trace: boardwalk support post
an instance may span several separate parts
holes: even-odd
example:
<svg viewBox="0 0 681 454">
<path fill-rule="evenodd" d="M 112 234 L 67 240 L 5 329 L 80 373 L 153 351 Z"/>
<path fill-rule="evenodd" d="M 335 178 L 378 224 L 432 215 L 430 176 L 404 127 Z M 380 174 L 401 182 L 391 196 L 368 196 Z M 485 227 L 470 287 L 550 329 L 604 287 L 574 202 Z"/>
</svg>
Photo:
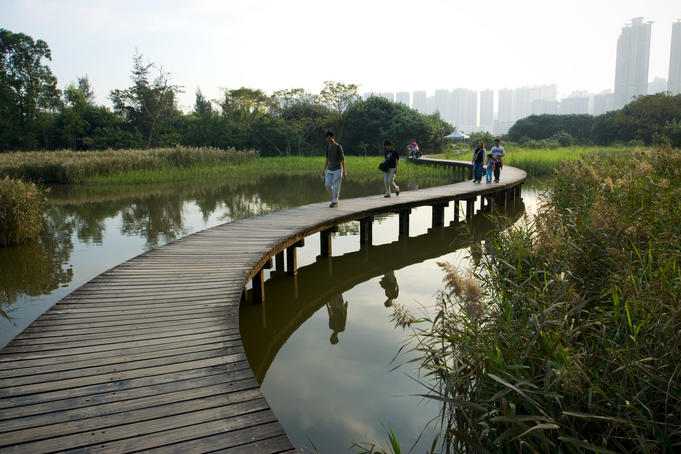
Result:
<svg viewBox="0 0 681 454">
<path fill-rule="evenodd" d="M 287 262 L 286 271 L 288 275 L 297 275 L 297 257 L 296 248 L 304 246 L 304 239 L 301 240 L 286 248 L 286 260 Z"/>
<path fill-rule="evenodd" d="M 373 217 L 367 217 L 359 220 L 360 224 L 360 245 L 371 245 L 372 241 L 372 231 Z"/>
<path fill-rule="evenodd" d="M 409 237 L 409 217 L 412 209 L 407 209 L 399 212 L 399 237 Z"/>
<path fill-rule="evenodd" d="M 460 206 L 460 202 L 458 199 L 454 201 L 454 223 L 458 223 L 459 221 L 459 214 Z"/>
<path fill-rule="evenodd" d="M 261 303 L 265 300 L 264 283 L 264 268 L 258 271 L 255 275 L 252 280 L 253 288 L 253 303 Z"/>
<path fill-rule="evenodd" d="M 432 205 L 432 223 L 431 227 L 433 228 L 438 227 L 442 227 L 444 224 L 444 209 L 450 204 L 446 203 L 440 203 Z"/>
<path fill-rule="evenodd" d="M 474 207 L 475 199 L 467 199 L 466 202 L 466 219 L 470 221 L 472 219 L 474 212 Z"/>
<path fill-rule="evenodd" d="M 332 227 L 321 231 L 320 234 L 320 257 L 326 258 L 332 256 L 332 237 L 331 233 L 339 231 L 337 226 Z"/>
<path fill-rule="evenodd" d="M 277 272 L 280 273 L 284 273 L 285 271 L 285 265 L 284 251 L 279 251 L 275 256 L 275 267 Z"/>
</svg>

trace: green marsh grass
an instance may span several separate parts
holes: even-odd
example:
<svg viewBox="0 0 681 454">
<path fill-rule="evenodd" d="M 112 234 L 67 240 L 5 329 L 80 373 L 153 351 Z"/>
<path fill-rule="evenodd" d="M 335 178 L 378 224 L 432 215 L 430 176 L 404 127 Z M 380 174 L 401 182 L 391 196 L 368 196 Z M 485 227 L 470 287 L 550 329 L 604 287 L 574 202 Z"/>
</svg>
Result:
<svg viewBox="0 0 681 454">
<path fill-rule="evenodd" d="M 275 157 L 259 158 L 237 164 L 223 164 L 212 166 L 200 166 L 188 168 L 176 168 L 130 171 L 113 173 L 105 176 L 98 176 L 87 179 L 87 184 L 105 185 L 110 184 L 138 184 L 199 179 L 206 180 L 258 178 L 264 176 L 280 174 L 294 176 L 308 175 L 321 177 L 324 164 L 324 157 L 299 157 Z M 374 158 L 347 156 L 346 161 L 349 181 L 370 181 L 382 178 L 380 172 L 377 168 L 380 158 Z M 436 180 L 441 184 L 448 181 L 452 181 L 452 172 L 446 169 L 437 169 L 424 166 L 417 166 L 404 163 L 399 167 L 399 178 L 409 178 L 422 180 L 430 178 Z"/>
<path fill-rule="evenodd" d="M 425 396 L 441 402 L 442 452 L 612 452 L 671 453 L 681 450 L 681 198 L 681 153 L 677 150 L 656 150 L 629 154 L 593 154 L 584 159 L 562 162 L 548 185 L 548 197 L 531 221 L 502 230 L 491 237 L 479 267 L 464 275 L 451 265 L 442 263 L 446 284 L 437 301 L 437 314 L 427 323 L 416 324 L 414 348 L 422 354 L 422 377 L 427 385 Z"/>
<path fill-rule="evenodd" d="M 551 176 L 558 168 L 561 162 L 568 161 L 576 161 L 593 153 L 600 154 L 629 155 L 633 153 L 636 148 L 627 146 L 609 147 L 583 146 L 575 146 L 555 148 L 527 148 L 511 144 L 505 145 L 506 155 L 503 160 L 504 165 L 510 165 L 525 170 L 530 177 L 542 177 Z M 472 158 L 472 147 L 470 153 L 458 154 L 431 155 L 430 157 L 445 159 L 468 160 Z"/>
<path fill-rule="evenodd" d="M 44 192 L 33 183 L 26 183 L 20 180 L 5 177 L 0 182 L 0 246 L 23 243 L 35 239 L 38 235 L 42 228 L 42 215 L 46 202 Z"/>
<path fill-rule="evenodd" d="M 8 176 L 34 182 L 71 184 L 84 183 L 93 178 L 135 171 L 152 172 L 173 169 L 181 174 L 195 167 L 207 167 L 223 165 L 237 165 L 257 159 L 259 153 L 255 151 L 238 151 L 230 149 L 176 147 L 172 148 L 145 150 L 116 150 L 77 152 L 68 150 L 45 152 L 13 152 L 0 154 L 0 176 Z"/>
<path fill-rule="evenodd" d="M 301 157 L 297 156 L 262 158 L 254 151 L 223 150 L 211 148 L 177 148 L 142 150 L 113 150 L 97 152 L 77 152 L 69 151 L 0 153 L 0 175 L 43 183 L 81 184 L 98 185 L 154 184 L 165 182 L 199 180 L 216 180 L 228 178 L 249 178 L 280 174 L 293 175 L 321 175 L 324 163 L 324 157 Z M 381 157 L 368 157 L 346 156 L 349 181 L 368 181 L 381 178 L 377 167 Z M 399 177 L 423 180 L 429 178 L 436 179 L 440 185 L 443 181 L 451 181 L 451 171 L 424 166 L 414 166 L 403 162 L 399 169 Z"/>
</svg>

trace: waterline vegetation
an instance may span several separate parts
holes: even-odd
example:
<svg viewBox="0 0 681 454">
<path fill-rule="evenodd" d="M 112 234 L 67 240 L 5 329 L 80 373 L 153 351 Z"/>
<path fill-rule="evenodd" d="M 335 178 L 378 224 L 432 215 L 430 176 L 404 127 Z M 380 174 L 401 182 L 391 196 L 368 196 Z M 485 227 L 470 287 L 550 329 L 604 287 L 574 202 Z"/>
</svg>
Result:
<svg viewBox="0 0 681 454">
<path fill-rule="evenodd" d="M 0 154 L 0 174 L 35 182 L 48 183 L 100 185 L 153 183 L 199 179 L 245 178 L 279 174 L 292 175 L 319 175 L 325 163 L 322 156 L 311 157 L 294 156 L 261 158 L 256 150 L 240 151 L 209 148 L 176 147 L 172 148 L 145 150 L 118 150 L 83 152 L 66 151 L 44 152 L 20 152 Z M 351 181 L 365 181 L 379 178 L 377 167 L 381 157 L 346 156 Z M 440 181 L 451 181 L 452 171 L 423 166 L 401 166 L 399 178 L 434 178 Z"/>
<path fill-rule="evenodd" d="M 442 452 L 677 452 L 681 444 L 681 322 L 679 302 L 681 298 L 681 155 L 667 150 L 653 150 L 627 156 L 594 155 L 582 160 L 562 163 L 549 185 L 547 197 L 531 221 L 495 233 L 472 276 L 462 277 L 453 266 L 444 264 L 446 286 L 437 301 L 438 312 L 429 322 L 415 325 L 415 348 L 422 356 L 422 376 L 430 380 L 425 396 L 441 402 Z"/>
<path fill-rule="evenodd" d="M 0 182 L 0 246 L 4 246 L 23 243 L 35 239 L 42 229 L 42 215 L 46 202 L 43 191 L 33 183 L 26 183 L 17 179 L 12 179 L 6 176 Z"/>
</svg>

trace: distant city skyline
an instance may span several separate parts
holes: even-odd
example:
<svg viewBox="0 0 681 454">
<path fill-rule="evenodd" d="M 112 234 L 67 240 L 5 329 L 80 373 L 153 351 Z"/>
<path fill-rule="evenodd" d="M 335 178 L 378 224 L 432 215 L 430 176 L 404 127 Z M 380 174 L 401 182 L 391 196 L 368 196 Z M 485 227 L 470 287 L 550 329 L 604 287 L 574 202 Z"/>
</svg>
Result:
<svg viewBox="0 0 681 454">
<path fill-rule="evenodd" d="M 590 114 L 599 115 L 608 111 L 621 108 L 637 96 L 668 91 L 676 95 L 681 89 L 681 20 L 674 22 L 670 49 L 669 80 L 658 76 L 648 81 L 652 22 L 636 17 L 623 26 L 617 41 L 616 70 L 614 88 L 591 94 L 585 90 L 576 90 L 566 96 L 559 97 L 556 84 L 501 89 L 497 90 L 487 89 L 477 91 L 466 88 L 436 89 L 431 96 L 424 90 L 414 92 L 411 104 L 408 92 L 399 92 L 399 96 L 391 92 L 381 92 L 380 96 L 395 102 L 400 102 L 426 114 L 439 113 L 442 118 L 464 132 L 487 131 L 504 135 L 516 121 L 534 114 Z M 375 93 L 366 92 L 361 96 L 366 99 Z"/>
<path fill-rule="evenodd" d="M 472 2 L 379 0 L 371 2 L 348 0 L 341 5 L 313 0 L 230 2 L 216 0 L 186 1 L 80 0 L 1 0 L 0 7 L 1 27 L 46 41 L 53 53 L 50 65 L 62 88 L 88 74 L 98 103 L 110 106 L 109 91 L 129 87 L 134 52 L 143 53 L 145 61 L 157 63 L 170 73 L 172 82 L 185 88 L 178 98 L 183 110 L 191 109 L 197 87 L 209 99 L 220 99 L 225 88 L 251 87 L 270 93 L 280 89 L 301 88 L 318 94 L 326 80 L 358 84 L 361 92 L 409 92 L 463 87 L 475 91 L 556 84 L 560 98 L 580 90 L 598 93 L 614 87 L 616 43 L 623 26 L 636 16 L 652 22 L 649 80 L 669 77 L 671 26 L 681 15 L 681 7 L 669 0 L 621 0 L 616 3 L 581 0 L 550 2 L 534 0 Z"/>
</svg>

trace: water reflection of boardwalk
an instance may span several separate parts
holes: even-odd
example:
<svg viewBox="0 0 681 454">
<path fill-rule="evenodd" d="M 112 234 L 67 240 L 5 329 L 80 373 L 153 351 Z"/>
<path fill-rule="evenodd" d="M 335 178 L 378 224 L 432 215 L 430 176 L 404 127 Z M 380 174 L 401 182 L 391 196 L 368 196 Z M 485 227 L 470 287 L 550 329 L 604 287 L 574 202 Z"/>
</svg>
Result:
<svg viewBox="0 0 681 454">
<path fill-rule="evenodd" d="M 76 449 L 126 452 L 159 449 L 194 452 L 228 449 L 259 453 L 292 451 L 292 446 L 261 393 L 244 353 L 240 334 L 238 312 L 243 286 L 253 278 L 256 290 L 262 291 L 262 269 L 271 265 L 271 258 L 276 256 L 278 269 L 283 263 L 282 251 L 286 249 L 287 272 L 296 272 L 295 249 L 307 235 L 321 231 L 330 248 L 329 231 L 340 222 L 361 218 L 362 238 L 371 242 L 371 216 L 386 212 L 399 212 L 408 218 L 409 208 L 433 204 L 433 223 L 439 223 L 445 204 L 454 199 L 471 200 L 477 195 L 495 191 L 508 196 L 525 178 L 524 172 L 506 166 L 503 184 L 487 187 L 465 183 L 402 193 L 399 198 L 368 197 L 343 201 L 339 209 L 330 209 L 324 204 L 314 204 L 225 224 L 190 236 L 141 255 L 98 276 L 48 310 L 0 352 L 0 452 L 49 452 Z"/>
</svg>

